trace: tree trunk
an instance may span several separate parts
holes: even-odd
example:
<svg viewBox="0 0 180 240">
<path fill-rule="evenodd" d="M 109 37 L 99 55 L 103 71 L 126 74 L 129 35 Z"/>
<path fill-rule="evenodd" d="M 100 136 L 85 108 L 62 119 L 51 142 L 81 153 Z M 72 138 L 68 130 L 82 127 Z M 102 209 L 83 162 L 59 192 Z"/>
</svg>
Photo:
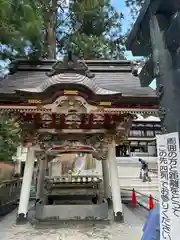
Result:
<svg viewBox="0 0 180 240">
<path fill-rule="evenodd" d="M 59 0 L 51 0 L 51 6 L 49 10 L 49 21 L 47 29 L 47 34 L 48 50 L 48 59 L 56 59 L 56 32 L 57 16 L 57 10 L 58 6 L 57 1 Z"/>
</svg>

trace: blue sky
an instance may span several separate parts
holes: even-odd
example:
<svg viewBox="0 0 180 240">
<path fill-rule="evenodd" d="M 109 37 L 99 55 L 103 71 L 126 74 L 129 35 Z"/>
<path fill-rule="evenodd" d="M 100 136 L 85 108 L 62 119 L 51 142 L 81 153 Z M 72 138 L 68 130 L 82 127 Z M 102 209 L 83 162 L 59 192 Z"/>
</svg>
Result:
<svg viewBox="0 0 180 240">
<path fill-rule="evenodd" d="M 118 11 L 122 12 L 124 16 L 124 20 L 122 22 L 122 29 L 123 33 L 127 33 L 128 29 L 129 29 L 131 24 L 133 20 L 132 21 L 131 15 L 128 8 L 125 5 L 125 1 L 123 0 L 111 0 L 112 2 L 112 3 L 116 9 Z M 132 59 L 133 59 L 132 53 L 129 51 L 126 52 L 126 57 L 131 60 Z"/>
<path fill-rule="evenodd" d="M 112 3 L 116 9 L 118 11 L 122 12 L 124 15 L 124 19 L 122 23 L 122 29 L 123 33 L 126 33 L 128 29 L 129 28 L 131 23 L 132 23 L 132 19 L 129 13 L 129 9 L 125 6 L 124 0 L 112 0 Z M 130 51 L 128 51 L 126 52 L 126 56 L 128 59 L 132 59 L 133 57 Z"/>
<path fill-rule="evenodd" d="M 126 34 L 128 30 L 129 29 L 132 22 L 132 20 L 129 10 L 125 5 L 125 4 L 124 0 L 111 0 L 112 2 L 112 3 L 116 9 L 118 11 L 122 12 L 124 16 L 124 20 L 122 22 L 122 32 Z M 126 57 L 130 60 L 134 59 L 131 52 L 129 51 L 126 52 Z"/>
<path fill-rule="evenodd" d="M 124 14 L 125 18 L 123 22 L 123 32 L 126 32 L 131 22 L 131 19 L 128 8 L 126 8 L 124 1 L 125 0 L 112 0 L 112 4 L 113 4 L 117 11 L 121 11 Z"/>
<path fill-rule="evenodd" d="M 125 34 L 126 33 L 132 22 L 132 19 L 130 15 L 129 10 L 125 5 L 124 0 L 112 0 L 112 3 L 117 10 L 117 11 L 121 11 L 124 15 L 124 19 L 122 25 L 122 30 Z M 132 60 L 134 59 L 132 53 L 129 51 L 128 50 L 125 54 L 127 59 Z M 156 82 L 154 79 L 150 86 L 154 89 L 156 88 Z"/>
</svg>

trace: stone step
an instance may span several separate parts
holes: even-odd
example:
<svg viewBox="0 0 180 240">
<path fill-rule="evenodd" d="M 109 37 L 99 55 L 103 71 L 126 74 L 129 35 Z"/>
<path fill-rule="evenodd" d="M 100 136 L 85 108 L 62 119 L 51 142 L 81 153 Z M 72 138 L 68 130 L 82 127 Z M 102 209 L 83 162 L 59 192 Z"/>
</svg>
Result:
<svg viewBox="0 0 180 240">
<path fill-rule="evenodd" d="M 146 188 L 138 188 L 133 186 L 131 187 L 125 186 L 121 186 L 120 189 L 126 191 L 132 191 L 134 189 L 136 191 L 143 192 L 141 193 L 146 192 L 157 192 L 160 190 L 157 188 L 148 188 L 150 189 Z"/>
<path fill-rule="evenodd" d="M 159 199 L 159 194 L 160 196 L 159 191 L 156 190 L 152 191 L 139 191 L 135 189 L 137 196 L 140 195 L 144 195 L 148 197 L 149 197 L 150 194 L 155 198 Z M 122 196 L 131 197 L 132 195 L 132 190 L 128 189 L 130 190 L 127 190 L 121 189 L 121 194 Z"/>
<path fill-rule="evenodd" d="M 146 182 L 143 182 L 142 179 L 136 178 L 129 178 L 119 177 L 119 181 L 120 183 L 125 182 L 129 183 L 144 184 L 145 183 L 146 185 Z M 151 182 L 148 184 L 154 184 L 159 185 L 159 179 L 153 178 L 151 178 Z"/>
<path fill-rule="evenodd" d="M 148 184 L 144 183 L 139 183 L 137 182 L 133 184 L 134 183 L 129 184 L 128 182 L 128 184 L 126 183 L 122 184 L 124 183 L 120 182 L 120 186 L 123 187 L 127 187 L 128 188 L 132 187 L 143 188 L 147 189 L 148 188 L 154 188 L 159 189 L 159 185 L 154 183 L 146 183 Z"/>
<path fill-rule="evenodd" d="M 131 179 L 142 180 L 138 177 L 140 176 L 134 176 L 128 175 L 130 176 L 119 176 L 120 179 Z M 155 179 L 159 180 L 160 179 L 156 176 L 151 176 L 151 175 L 149 176 L 153 179 Z"/>
<path fill-rule="evenodd" d="M 153 186 L 158 188 L 159 187 L 159 183 L 154 181 L 150 184 L 145 184 L 144 182 L 140 182 L 135 180 L 136 181 L 130 181 L 126 180 L 128 181 L 122 180 L 120 180 L 119 183 L 121 186 L 125 186 L 123 185 L 128 186 L 135 186 L 133 185 L 138 186 L 153 187 Z"/>
<path fill-rule="evenodd" d="M 157 182 L 152 182 L 148 184 L 144 183 L 145 182 L 134 181 L 130 181 L 120 180 L 119 182 L 120 186 L 131 186 L 146 187 L 150 187 L 150 188 L 154 187 L 159 188 L 159 183 Z"/>
</svg>

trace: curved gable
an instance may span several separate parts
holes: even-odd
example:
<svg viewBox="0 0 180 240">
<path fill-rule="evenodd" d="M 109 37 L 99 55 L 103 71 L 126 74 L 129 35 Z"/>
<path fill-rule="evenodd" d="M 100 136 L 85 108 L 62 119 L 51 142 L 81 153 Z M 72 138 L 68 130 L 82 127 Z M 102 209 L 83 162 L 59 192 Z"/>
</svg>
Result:
<svg viewBox="0 0 180 240">
<path fill-rule="evenodd" d="M 58 86 L 59 89 L 61 89 L 61 87 L 60 85 L 64 86 L 69 84 L 73 84 L 73 85 L 76 89 L 76 85 L 83 86 L 91 91 L 95 94 L 106 95 L 118 94 L 119 92 L 108 90 L 98 86 L 96 82 L 89 78 L 85 76 L 79 74 L 69 73 L 65 73 L 63 74 L 58 74 L 44 80 L 41 84 L 34 88 L 25 88 L 15 89 L 18 91 L 27 92 L 38 93 L 42 93 L 46 91 L 53 86 Z"/>
</svg>

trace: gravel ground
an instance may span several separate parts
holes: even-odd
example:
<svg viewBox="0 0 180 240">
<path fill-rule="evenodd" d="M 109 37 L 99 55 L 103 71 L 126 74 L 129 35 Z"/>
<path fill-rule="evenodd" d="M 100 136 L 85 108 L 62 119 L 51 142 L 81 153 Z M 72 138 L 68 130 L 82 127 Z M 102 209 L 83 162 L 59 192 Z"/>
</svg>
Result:
<svg viewBox="0 0 180 240">
<path fill-rule="evenodd" d="M 125 208 L 125 223 L 118 223 L 112 222 L 108 224 L 106 223 L 93 224 L 91 223 L 77 224 L 79 223 L 54 226 L 44 226 L 40 228 L 34 228 L 31 224 L 19 225 L 15 226 L 16 211 L 10 214 L 0 221 L 0 239 L 3 240 L 63 240 L 103 240 L 101 239 L 108 240 L 141 240 L 141 230 L 143 226 L 142 220 L 137 223 L 135 215 L 131 215 L 131 212 Z"/>
<path fill-rule="evenodd" d="M 5 240 L 22 240 L 23 238 L 27 240 L 81 240 L 103 240 L 101 239 L 108 240 L 119 240 L 120 238 L 123 240 L 130 240 L 128 239 L 140 240 L 140 230 L 132 227 L 125 224 L 117 224 L 113 223 L 108 226 L 97 226 L 77 225 L 61 228 L 47 229 L 35 229 L 29 224 L 22 226 L 14 226 L 11 230 L 10 228 L 7 234 L 2 238 L 0 239 Z"/>
</svg>

